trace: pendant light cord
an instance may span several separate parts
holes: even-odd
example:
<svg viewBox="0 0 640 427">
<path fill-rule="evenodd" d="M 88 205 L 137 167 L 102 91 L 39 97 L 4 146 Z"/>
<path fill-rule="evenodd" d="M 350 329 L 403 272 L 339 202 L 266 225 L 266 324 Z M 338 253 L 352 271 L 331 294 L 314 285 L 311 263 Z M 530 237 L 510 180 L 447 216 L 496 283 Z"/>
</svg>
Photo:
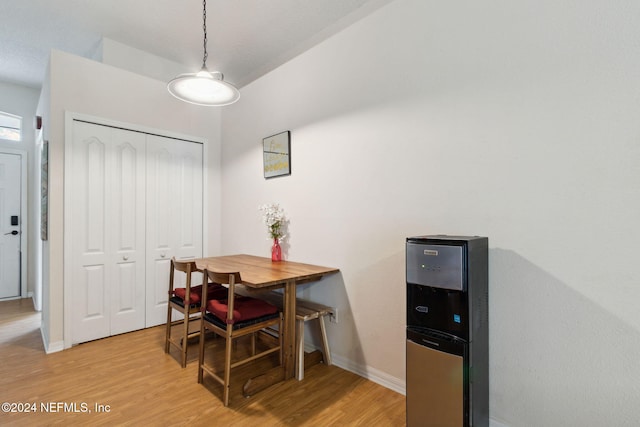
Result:
<svg viewBox="0 0 640 427">
<path fill-rule="evenodd" d="M 206 62 L 208 57 L 207 46 L 207 36 L 206 15 L 206 0 L 203 0 L 203 28 L 204 36 L 203 45 L 204 49 L 203 64 L 202 68 L 206 70 Z"/>
</svg>

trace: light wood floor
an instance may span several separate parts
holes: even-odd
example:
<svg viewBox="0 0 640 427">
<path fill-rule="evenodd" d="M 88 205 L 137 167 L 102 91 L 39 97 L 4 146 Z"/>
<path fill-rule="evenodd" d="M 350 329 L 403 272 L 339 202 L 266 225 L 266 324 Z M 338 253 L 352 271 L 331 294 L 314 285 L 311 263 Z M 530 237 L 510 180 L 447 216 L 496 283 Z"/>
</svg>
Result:
<svg viewBox="0 0 640 427">
<path fill-rule="evenodd" d="M 152 425 L 311 426 L 405 426 L 405 400 L 404 396 L 335 366 L 316 365 L 306 370 L 304 380 L 299 382 L 294 379 L 278 384 L 247 399 L 241 395 L 241 385 L 250 374 L 240 371 L 231 392 L 231 405 L 226 409 L 221 402 L 221 386 L 207 378 L 204 386 L 197 383 L 197 343 L 193 342 L 189 354 L 189 363 L 185 369 L 180 368 L 176 350 L 169 355 L 164 354 L 164 328 L 156 327 L 82 344 L 61 352 L 45 355 L 40 330 L 40 315 L 34 311 L 30 299 L 0 302 L 0 402 L 36 405 L 36 413 L 0 413 L 0 425 L 32 426 L 49 425 Z M 223 340 L 211 338 L 208 354 L 213 354 L 221 348 Z M 55 408 L 59 401 L 62 405 L 59 412 L 42 413 L 42 404 Z M 96 412 L 96 405 L 109 406 L 109 412 Z M 70 412 L 74 403 L 78 411 L 86 409 L 91 412 Z"/>
</svg>

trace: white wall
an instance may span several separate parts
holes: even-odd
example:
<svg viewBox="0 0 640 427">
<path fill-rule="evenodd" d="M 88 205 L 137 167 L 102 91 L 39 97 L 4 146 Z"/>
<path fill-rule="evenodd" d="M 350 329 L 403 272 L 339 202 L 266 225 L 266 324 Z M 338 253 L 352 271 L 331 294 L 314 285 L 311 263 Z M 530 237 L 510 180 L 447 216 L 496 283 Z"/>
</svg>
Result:
<svg viewBox="0 0 640 427">
<path fill-rule="evenodd" d="M 22 219 L 28 219 L 26 226 L 28 230 L 28 254 L 26 254 L 27 270 L 27 292 L 33 295 L 36 307 L 40 307 L 38 295 L 34 295 L 36 278 L 35 271 L 37 261 L 35 256 L 36 248 L 40 243 L 40 238 L 36 230 L 39 220 L 34 212 L 39 199 L 39 183 L 34 180 L 34 167 L 36 132 L 34 124 L 35 114 L 40 90 L 24 86 L 0 82 L 0 111 L 16 115 L 22 117 L 22 140 L 18 142 L 13 142 L 0 139 L 0 148 L 14 150 L 22 150 L 27 152 L 27 173 L 28 177 L 27 188 L 27 211 L 22 214 Z"/>
<path fill-rule="evenodd" d="M 305 287 L 300 294 L 339 307 L 340 322 L 328 331 L 335 361 L 399 390 L 405 387 L 405 311 L 404 242 L 406 236 L 431 233 L 484 235 L 490 237 L 490 395 L 492 419 L 509 426 L 628 426 L 640 424 L 639 400 L 640 292 L 636 243 L 640 238 L 640 77 L 639 3 L 629 0 L 511 2 L 502 0 L 441 2 L 418 0 L 398 0 L 244 88 L 240 102 L 225 109 L 222 116 L 223 169 L 222 252 L 269 255 L 269 243 L 256 206 L 266 202 L 280 202 L 291 219 L 286 258 L 341 268 L 341 275 Z M 285 130 L 292 130 L 292 176 L 266 180 L 262 178 L 261 138 Z"/>
<path fill-rule="evenodd" d="M 220 110 L 202 108 L 178 101 L 167 92 L 166 83 L 83 58 L 57 51 L 52 51 L 48 74 L 39 108 L 45 116 L 45 139 L 49 139 L 49 231 L 49 240 L 45 243 L 43 252 L 44 266 L 43 276 L 44 280 L 43 333 L 48 351 L 61 349 L 63 338 L 63 224 L 64 124 L 65 112 L 69 111 L 159 130 L 207 139 L 205 150 L 209 170 L 206 185 L 208 220 L 204 227 L 208 237 L 204 241 L 205 255 L 219 253 L 220 217 L 219 211 L 220 189 L 220 129 Z"/>
<path fill-rule="evenodd" d="M 96 59 L 106 64 L 160 80 L 166 83 L 181 73 L 192 72 L 187 66 L 178 63 L 123 44 L 107 38 L 103 38 L 96 54 Z"/>
</svg>

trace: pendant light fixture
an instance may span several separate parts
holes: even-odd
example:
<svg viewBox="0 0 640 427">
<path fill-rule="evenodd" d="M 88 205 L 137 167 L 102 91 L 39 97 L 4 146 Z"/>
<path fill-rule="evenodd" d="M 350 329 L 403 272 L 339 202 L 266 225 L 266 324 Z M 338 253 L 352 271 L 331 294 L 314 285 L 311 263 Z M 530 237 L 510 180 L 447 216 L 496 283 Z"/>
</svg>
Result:
<svg viewBox="0 0 640 427">
<path fill-rule="evenodd" d="M 231 104 L 239 100 L 240 94 L 237 88 L 231 84 L 223 80 L 223 74 L 218 71 L 209 72 L 206 66 L 207 56 L 208 58 L 207 47 L 206 8 L 206 0 L 203 0 L 203 8 L 204 52 L 202 68 L 198 73 L 187 73 L 179 75 L 167 84 L 168 91 L 175 97 L 183 101 L 197 105 L 210 106 L 222 106 Z"/>
</svg>

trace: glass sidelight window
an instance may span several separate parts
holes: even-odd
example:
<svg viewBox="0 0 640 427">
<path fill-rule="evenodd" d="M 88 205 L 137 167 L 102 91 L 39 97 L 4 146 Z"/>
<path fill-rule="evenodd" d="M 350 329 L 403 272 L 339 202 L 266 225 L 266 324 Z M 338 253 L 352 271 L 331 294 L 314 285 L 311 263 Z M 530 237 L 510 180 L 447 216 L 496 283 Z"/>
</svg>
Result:
<svg viewBox="0 0 640 427">
<path fill-rule="evenodd" d="M 8 113 L 0 112 L 0 139 L 12 141 L 21 141 L 22 118 Z"/>
</svg>

